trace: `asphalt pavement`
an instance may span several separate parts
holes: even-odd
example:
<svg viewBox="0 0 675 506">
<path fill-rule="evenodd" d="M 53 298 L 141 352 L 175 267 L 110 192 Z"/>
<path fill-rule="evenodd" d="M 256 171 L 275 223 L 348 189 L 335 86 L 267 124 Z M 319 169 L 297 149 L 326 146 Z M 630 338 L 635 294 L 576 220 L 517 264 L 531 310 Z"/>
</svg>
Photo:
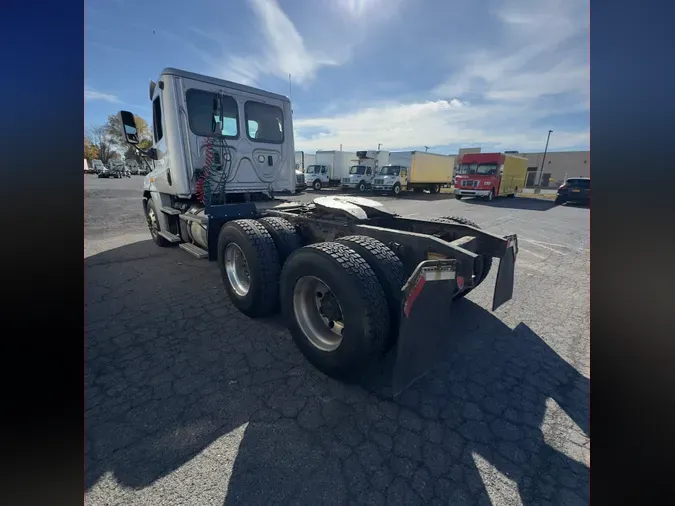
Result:
<svg viewBox="0 0 675 506">
<path fill-rule="evenodd" d="M 118 180 L 85 175 L 85 291 L 86 503 L 91 506 L 137 505 L 404 504 L 586 505 L 589 500 L 589 354 L 589 208 L 552 205 L 552 201 L 521 198 L 492 201 L 456 200 L 450 195 L 409 194 L 400 198 L 375 197 L 400 214 L 425 218 L 460 214 L 495 233 L 518 233 L 520 245 L 513 299 L 494 313 L 489 312 L 497 265 L 482 285 L 450 309 L 447 321 L 447 348 L 438 367 L 407 390 L 397 401 L 391 400 L 386 367 L 364 384 L 347 386 L 326 378 L 305 361 L 278 319 L 251 320 L 234 309 L 225 294 L 217 266 L 174 248 L 158 248 L 151 241 L 141 212 L 141 176 Z M 316 194 L 308 192 L 295 198 L 310 200 Z"/>
</svg>

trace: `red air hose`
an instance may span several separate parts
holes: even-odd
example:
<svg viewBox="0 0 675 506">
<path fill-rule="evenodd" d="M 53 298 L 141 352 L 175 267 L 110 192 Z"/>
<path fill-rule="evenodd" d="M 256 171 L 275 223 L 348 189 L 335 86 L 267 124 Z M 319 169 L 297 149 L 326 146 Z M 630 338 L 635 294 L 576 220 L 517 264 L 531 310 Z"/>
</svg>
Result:
<svg viewBox="0 0 675 506">
<path fill-rule="evenodd" d="M 205 205 L 206 195 L 205 190 L 208 190 L 206 183 L 209 179 L 211 166 L 212 166 L 214 153 L 213 149 L 214 139 L 213 135 L 206 138 L 205 147 L 205 160 L 203 173 L 196 182 L 195 187 L 195 192 L 199 201 Z"/>
</svg>

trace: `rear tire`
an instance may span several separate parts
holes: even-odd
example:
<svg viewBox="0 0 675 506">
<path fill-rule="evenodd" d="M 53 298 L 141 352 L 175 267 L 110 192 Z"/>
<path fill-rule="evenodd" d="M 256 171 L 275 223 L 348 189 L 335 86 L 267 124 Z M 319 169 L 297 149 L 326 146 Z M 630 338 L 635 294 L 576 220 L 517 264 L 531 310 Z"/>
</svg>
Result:
<svg viewBox="0 0 675 506">
<path fill-rule="evenodd" d="M 286 260 L 295 250 L 300 248 L 303 244 L 302 237 L 293 224 L 289 221 L 283 218 L 277 217 L 265 217 L 258 220 L 259 223 L 263 225 L 272 238 L 278 250 L 280 264 L 282 265 Z"/>
<path fill-rule="evenodd" d="M 361 375 L 371 361 L 383 353 L 390 327 L 389 315 L 385 295 L 376 275 L 365 259 L 343 244 L 332 242 L 325 242 L 311 245 L 298 249 L 289 257 L 282 270 L 280 284 L 280 293 L 282 312 L 287 322 L 288 328 L 297 346 L 310 363 L 326 375 L 344 380 L 353 379 Z M 329 350 L 321 349 L 316 345 L 319 329 L 325 333 L 329 326 L 321 327 L 324 320 L 308 312 L 319 304 L 303 303 L 305 296 L 312 297 L 313 293 L 304 293 L 302 289 L 306 280 L 318 280 L 325 285 L 337 300 L 340 318 L 344 325 L 338 345 Z"/>
<path fill-rule="evenodd" d="M 390 248 L 380 241 L 366 236 L 345 236 L 336 241 L 345 245 L 365 259 L 369 266 L 373 269 L 384 291 L 390 318 L 390 334 L 383 351 L 386 353 L 396 342 L 398 335 L 401 304 L 401 290 L 406 281 L 405 270 L 402 262 Z"/>
<path fill-rule="evenodd" d="M 454 298 L 457 299 L 464 297 L 472 290 L 482 283 L 489 273 L 491 269 L 493 261 L 492 257 L 483 254 L 481 257 L 483 265 L 479 272 L 474 286 L 463 291 L 455 295 Z M 480 227 L 474 222 L 464 217 L 452 216 L 444 217 L 429 220 L 432 221 L 442 223 L 458 223 L 480 229 Z"/>
<path fill-rule="evenodd" d="M 435 194 L 440 193 L 441 187 L 441 185 L 439 184 L 433 184 L 429 189 L 431 194 Z"/>
<path fill-rule="evenodd" d="M 263 225 L 252 219 L 242 219 L 227 223 L 220 231 L 217 250 L 218 254 L 218 262 L 225 287 L 232 303 L 238 310 L 250 317 L 262 317 L 274 314 L 278 308 L 279 293 L 278 295 L 280 268 L 279 253 L 272 237 Z M 237 250 L 244 256 L 244 269 L 248 274 L 248 289 L 244 290 L 236 286 L 236 278 L 242 279 L 247 276 L 238 276 L 236 266 Z M 236 259 L 230 261 L 232 257 Z"/>
</svg>

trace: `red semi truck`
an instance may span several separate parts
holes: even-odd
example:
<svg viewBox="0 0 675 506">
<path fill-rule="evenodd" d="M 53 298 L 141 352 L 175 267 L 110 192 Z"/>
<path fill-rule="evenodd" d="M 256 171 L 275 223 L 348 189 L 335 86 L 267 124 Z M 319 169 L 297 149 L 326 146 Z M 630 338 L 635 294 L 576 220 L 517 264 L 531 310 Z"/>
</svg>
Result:
<svg viewBox="0 0 675 506">
<path fill-rule="evenodd" d="M 454 194 L 458 200 L 466 196 L 483 197 L 490 200 L 498 196 L 513 196 L 524 187 L 527 172 L 528 158 L 508 153 L 468 153 L 463 156 L 462 161 L 456 172 Z"/>
</svg>

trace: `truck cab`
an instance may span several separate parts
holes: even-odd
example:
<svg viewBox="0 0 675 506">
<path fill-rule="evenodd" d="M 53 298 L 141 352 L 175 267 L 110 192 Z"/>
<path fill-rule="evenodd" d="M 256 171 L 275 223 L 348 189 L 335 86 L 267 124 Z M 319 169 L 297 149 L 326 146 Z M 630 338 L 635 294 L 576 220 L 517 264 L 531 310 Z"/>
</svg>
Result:
<svg viewBox="0 0 675 506">
<path fill-rule="evenodd" d="M 305 181 L 308 186 L 311 185 L 313 189 L 318 191 L 324 186 L 329 186 L 330 181 L 331 167 L 328 165 L 324 165 L 312 164 L 307 167 L 305 173 Z"/>
<path fill-rule="evenodd" d="M 499 196 L 508 196 L 512 197 L 524 187 L 528 162 L 526 158 L 512 154 L 498 153 L 477 153 L 473 154 L 465 154 L 456 172 L 454 193 L 458 200 L 466 196 L 481 197 L 491 200 Z"/>
<path fill-rule="evenodd" d="M 358 189 L 359 192 L 364 192 L 371 187 L 374 171 L 372 166 L 359 164 L 360 165 L 352 165 L 349 170 L 348 176 L 344 178 L 341 183 L 342 188 L 347 189 Z"/>
<path fill-rule="evenodd" d="M 95 174 L 96 173 L 100 173 L 105 170 L 107 170 L 105 166 L 102 161 L 98 159 L 94 159 L 91 163 L 92 168 Z"/>
<path fill-rule="evenodd" d="M 403 189 L 407 188 L 408 178 L 408 172 L 409 168 L 402 165 L 397 165 L 389 164 L 381 167 L 379 172 L 373 181 L 372 188 L 374 192 L 386 192 L 398 195 Z"/>
</svg>

